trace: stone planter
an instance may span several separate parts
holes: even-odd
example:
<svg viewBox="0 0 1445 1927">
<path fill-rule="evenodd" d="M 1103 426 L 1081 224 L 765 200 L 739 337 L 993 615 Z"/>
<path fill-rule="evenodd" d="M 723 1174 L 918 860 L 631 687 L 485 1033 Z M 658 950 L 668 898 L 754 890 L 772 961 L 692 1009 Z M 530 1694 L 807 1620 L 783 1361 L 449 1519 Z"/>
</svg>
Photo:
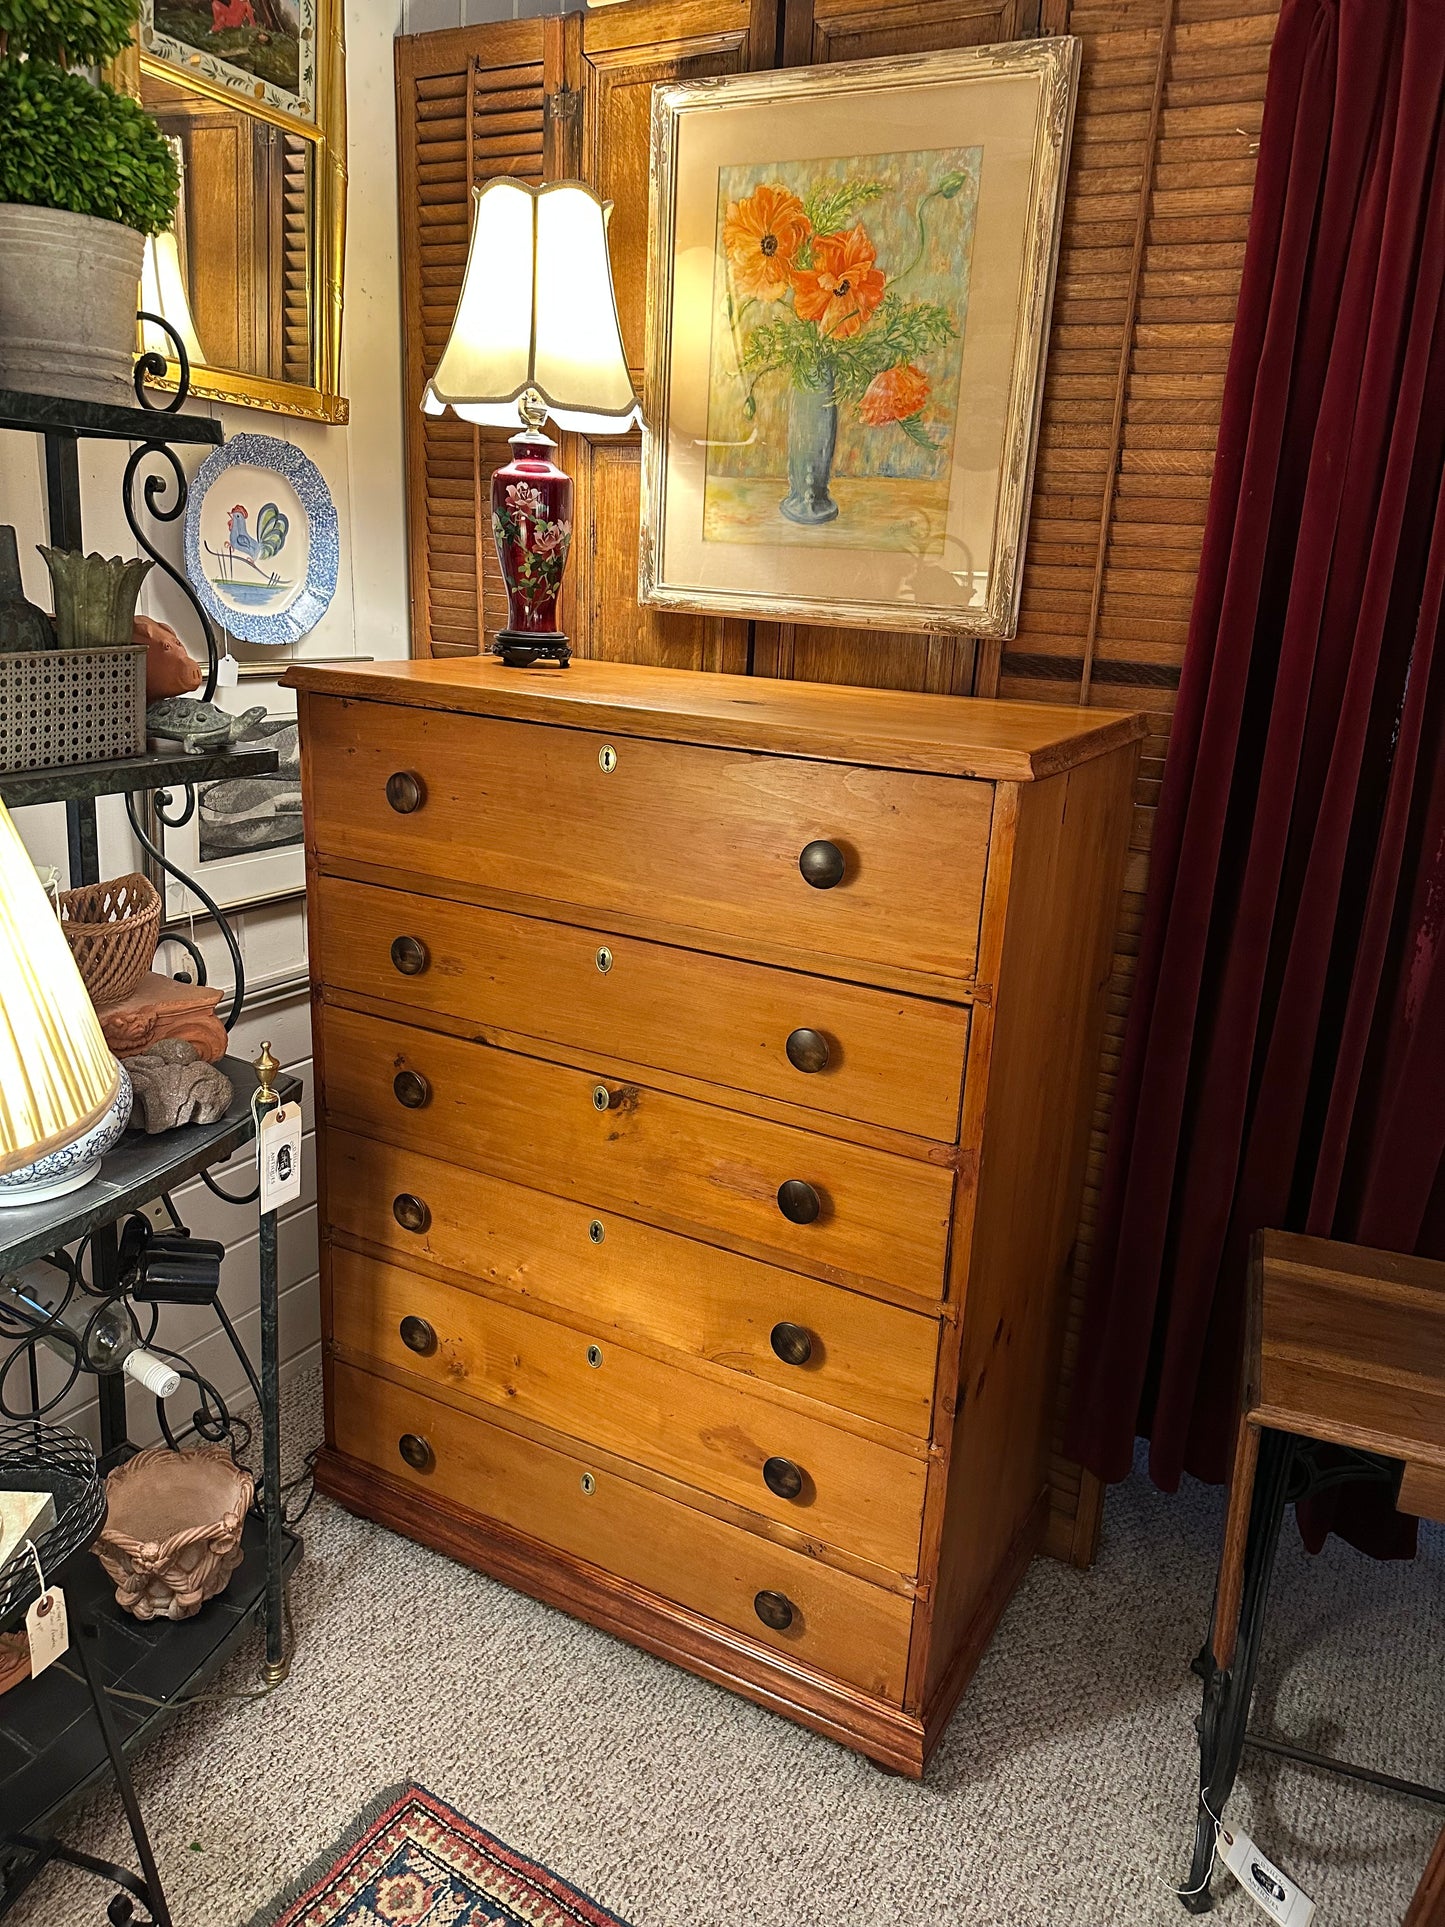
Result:
<svg viewBox="0 0 1445 1927">
<path fill-rule="evenodd" d="M 0 387 L 122 405 L 135 405 L 132 371 L 136 350 L 136 315 L 145 237 L 120 224 L 70 212 L 20 204 L 0 203 Z"/>
<path fill-rule="evenodd" d="M 253 1481 L 222 1446 L 204 1445 L 178 1453 L 160 1445 L 141 1452 L 111 1472 L 107 1479 L 108 1514 L 94 1550 L 116 1587 L 117 1603 L 143 1621 L 162 1616 L 176 1621 L 194 1615 L 205 1601 L 223 1590 L 242 1558 L 241 1532 L 253 1497 Z"/>
</svg>

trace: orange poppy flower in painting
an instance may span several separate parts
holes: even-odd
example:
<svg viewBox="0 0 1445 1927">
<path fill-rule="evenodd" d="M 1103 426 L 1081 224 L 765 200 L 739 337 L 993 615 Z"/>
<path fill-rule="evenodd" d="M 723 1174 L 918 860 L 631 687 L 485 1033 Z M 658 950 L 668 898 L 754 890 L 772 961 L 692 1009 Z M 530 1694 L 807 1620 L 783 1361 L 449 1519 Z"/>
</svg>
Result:
<svg viewBox="0 0 1445 1927">
<path fill-rule="evenodd" d="M 859 416 L 864 423 L 874 426 L 903 421 L 919 413 L 930 396 L 931 385 L 926 375 L 914 363 L 902 363 L 883 371 L 874 377 L 859 402 Z"/>
<path fill-rule="evenodd" d="M 795 310 L 801 319 L 816 322 L 823 335 L 844 338 L 857 334 L 882 301 L 886 277 L 875 265 L 876 251 L 861 224 L 846 232 L 814 237 L 811 269 L 797 271 L 793 278 Z"/>
<path fill-rule="evenodd" d="M 773 301 L 781 300 L 791 287 L 793 261 L 812 230 L 802 204 L 796 195 L 780 187 L 763 184 L 743 200 L 729 203 L 724 228 L 724 241 L 735 291 L 741 296 Z"/>
</svg>

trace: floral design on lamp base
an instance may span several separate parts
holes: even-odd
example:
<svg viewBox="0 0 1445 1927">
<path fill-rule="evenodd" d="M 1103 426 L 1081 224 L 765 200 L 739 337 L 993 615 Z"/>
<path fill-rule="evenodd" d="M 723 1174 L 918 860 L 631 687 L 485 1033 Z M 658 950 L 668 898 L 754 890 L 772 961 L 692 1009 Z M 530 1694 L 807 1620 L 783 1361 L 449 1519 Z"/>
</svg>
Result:
<svg viewBox="0 0 1445 1927">
<path fill-rule="evenodd" d="M 528 427 L 511 438 L 514 458 L 494 472 L 491 485 L 492 528 L 509 605 L 508 626 L 498 633 L 492 648 L 509 666 L 524 667 L 544 657 L 566 667 L 570 660 L 568 637 L 557 625 L 557 602 L 572 536 L 573 482 L 549 457 L 555 445 L 540 429 Z"/>
</svg>

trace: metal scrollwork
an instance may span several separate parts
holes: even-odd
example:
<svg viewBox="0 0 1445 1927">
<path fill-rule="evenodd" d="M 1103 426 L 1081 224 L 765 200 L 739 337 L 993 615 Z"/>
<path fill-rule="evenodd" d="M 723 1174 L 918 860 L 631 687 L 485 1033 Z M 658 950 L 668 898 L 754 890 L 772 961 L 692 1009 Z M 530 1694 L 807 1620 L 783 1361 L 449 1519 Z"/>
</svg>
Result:
<svg viewBox="0 0 1445 1927">
<path fill-rule="evenodd" d="M 245 992 L 244 966 L 238 940 L 224 912 L 203 886 L 190 877 L 168 858 L 142 825 L 136 806 L 136 791 L 126 795 L 126 810 L 132 831 L 143 848 L 166 874 L 181 883 L 199 899 L 219 929 L 230 955 L 234 979 L 232 999 L 223 1023 L 228 1031 L 232 1028 L 242 1008 Z M 178 941 L 188 950 L 204 974 L 204 965 L 198 950 L 190 940 L 172 930 L 165 933 L 166 940 Z M 195 799 L 191 785 L 187 784 L 189 803 L 181 822 L 186 821 L 195 805 Z M 206 982 L 203 973 L 199 981 Z"/>
<path fill-rule="evenodd" d="M 187 578 L 153 545 L 140 524 L 135 505 L 136 480 L 143 464 L 150 458 L 164 459 L 170 473 L 151 473 L 145 477 L 143 487 L 144 506 L 151 518 L 164 523 L 176 522 L 184 513 L 188 497 L 188 485 L 179 459 L 168 442 L 159 441 L 140 443 L 130 455 L 123 474 L 122 501 L 127 524 L 141 549 L 179 588 L 192 607 L 207 643 L 208 671 L 201 698 L 209 702 L 214 696 L 218 663 L 218 648 L 214 629 Z M 175 500 L 168 505 L 165 497 L 174 488 Z"/>
<path fill-rule="evenodd" d="M 167 359 L 157 351 L 148 349 L 138 357 L 133 370 L 133 383 L 139 405 L 148 411 L 160 414 L 174 414 L 181 410 L 189 394 L 191 376 L 189 359 L 184 341 L 178 332 L 163 316 L 145 311 L 138 311 L 138 320 L 160 328 L 168 338 L 174 349 L 174 358 L 179 370 L 178 390 L 169 401 L 160 404 L 149 399 L 145 385 L 147 378 L 161 382 L 168 374 Z"/>
<path fill-rule="evenodd" d="M 158 819 L 168 829 L 179 829 L 189 822 L 195 811 L 197 798 L 194 785 L 188 782 L 183 785 L 187 802 L 179 815 L 173 816 L 167 813 L 171 806 L 171 792 L 167 789 L 156 791 L 153 796 L 153 808 Z"/>
</svg>

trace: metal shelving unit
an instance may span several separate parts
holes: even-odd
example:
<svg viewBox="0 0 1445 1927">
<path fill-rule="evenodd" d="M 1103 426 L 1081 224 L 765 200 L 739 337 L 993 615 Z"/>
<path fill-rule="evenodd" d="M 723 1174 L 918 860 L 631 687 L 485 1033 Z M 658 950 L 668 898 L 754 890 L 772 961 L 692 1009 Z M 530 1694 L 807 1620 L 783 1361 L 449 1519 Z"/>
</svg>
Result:
<svg viewBox="0 0 1445 1927">
<path fill-rule="evenodd" d="M 78 1635 L 125 1755 L 144 1743 L 224 1662 L 259 1618 L 266 1623 L 268 1685 L 285 1678 L 283 1579 L 300 1555 L 300 1539 L 283 1525 L 280 1488 L 278 1303 L 274 1211 L 261 1215 L 259 1376 L 223 1319 L 261 1402 L 263 1438 L 262 1512 L 246 1521 L 243 1562 L 225 1591 L 190 1620 L 141 1623 L 122 1613 L 90 1553 L 77 1554 L 63 1574 Z M 122 487 L 123 511 L 138 545 L 187 596 L 205 641 L 208 670 L 202 696 L 213 695 L 218 654 L 215 634 L 187 581 L 153 545 L 140 520 L 137 495 L 151 519 L 172 524 L 185 512 L 188 485 L 175 446 L 221 443 L 220 423 L 183 412 L 188 383 L 182 350 L 180 391 L 165 408 L 146 401 L 143 378 L 165 371 L 159 357 L 142 357 L 136 368 L 136 408 L 0 391 L 0 428 L 41 434 L 44 440 L 49 537 L 57 547 L 83 548 L 77 445 L 83 438 L 130 442 Z M 213 1124 L 122 1140 L 91 1185 L 59 1199 L 0 1213 L 0 1275 L 45 1258 L 65 1266 L 64 1248 L 85 1240 L 91 1266 L 88 1281 L 71 1265 L 75 1288 L 96 1299 L 120 1293 L 119 1224 L 132 1212 L 227 1159 L 255 1136 L 256 1070 L 241 1059 L 221 1060 L 235 1092 L 227 1115 Z M 104 1735 L 85 1679 L 54 1668 L 0 1696 L 0 1916 L 57 1850 L 51 1823 L 109 1765 Z M 95 803 L 103 795 L 123 795 L 133 831 L 156 865 L 187 883 L 214 918 L 231 954 L 236 987 L 224 1022 L 232 1027 L 245 998 L 243 960 L 229 921 L 207 892 L 168 861 L 146 830 L 145 799 L 163 824 L 179 828 L 195 810 L 199 782 L 274 771 L 279 759 L 269 748 L 230 748 L 208 751 L 164 750 L 105 764 L 0 774 L 0 796 L 9 808 L 65 803 L 71 886 L 100 880 Z M 124 1378 L 98 1374 L 102 1467 L 129 1455 Z M 0 1379 L 28 1342 L 0 1336 Z M 188 951 L 204 983 L 205 959 L 186 934 L 164 932 Z M 299 1081 L 282 1077 L 275 1088 L 282 1102 L 299 1097 Z M 158 1922 L 166 1917 L 163 1896 L 147 1895 Z"/>
</svg>

